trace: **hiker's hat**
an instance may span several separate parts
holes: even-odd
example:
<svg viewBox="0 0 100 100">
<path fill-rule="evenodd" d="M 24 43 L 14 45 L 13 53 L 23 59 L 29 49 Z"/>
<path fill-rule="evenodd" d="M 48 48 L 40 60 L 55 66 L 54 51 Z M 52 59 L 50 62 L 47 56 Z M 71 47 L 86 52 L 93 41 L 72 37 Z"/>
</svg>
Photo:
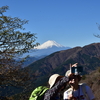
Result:
<svg viewBox="0 0 100 100">
<path fill-rule="evenodd" d="M 57 79 L 60 75 L 58 74 L 54 74 L 49 78 L 49 82 L 48 82 L 50 86 L 50 88 L 54 85 Z"/>
<path fill-rule="evenodd" d="M 65 74 L 65 76 L 69 77 L 70 73 L 71 75 L 71 70 L 68 70 Z"/>
</svg>

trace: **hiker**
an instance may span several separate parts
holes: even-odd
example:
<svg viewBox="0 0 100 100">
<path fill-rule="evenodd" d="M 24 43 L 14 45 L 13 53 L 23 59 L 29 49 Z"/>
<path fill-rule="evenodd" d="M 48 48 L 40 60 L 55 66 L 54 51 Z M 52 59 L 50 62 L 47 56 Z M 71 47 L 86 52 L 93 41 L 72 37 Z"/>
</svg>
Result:
<svg viewBox="0 0 100 100">
<path fill-rule="evenodd" d="M 63 100 L 63 95 L 62 96 L 61 98 L 61 96 L 60 94 L 65 87 L 66 85 L 67 82 L 68 84 L 68 78 L 65 76 L 61 76 L 58 74 L 54 74 L 49 78 L 49 82 L 48 82 L 50 86 L 49 87 L 49 88 L 45 86 L 40 86 L 34 89 L 31 94 L 29 98 L 29 100 L 61 100 L 61 99 L 62 97 L 62 99 Z"/>
<path fill-rule="evenodd" d="M 69 82 L 68 82 L 71 88 L 70 88 L 64 92 L 63 99 L 64 100 L 94 100 L 94 96 L 91 89 L 90 88 L 90 87 L 83 83 L 84 84 L 79 84 L 80 81 L 82 77 L 81 75 L 77 73 L 78 74 L 72 73 L 71 69 L 67 71 L 65 75 L 65 76 L 69 77 Z M 78 67 L 78 63 L 75 63 L 75 64 L 70 67 Z"/>
<path fill-rule="evenodd" d="M 48 82 L 50 86 L 50 89 L 46 91 L 46 93 L 44 95 L 44 99 L 42 100 L 63 100 L 63 97 L 60 96 L 60 92 L 64 89 L 67 84 L 69 79 L 65 76 L 61 76 L 58 74 L 54 74 L 49 78 L 49 82 Z"/>
</svg>

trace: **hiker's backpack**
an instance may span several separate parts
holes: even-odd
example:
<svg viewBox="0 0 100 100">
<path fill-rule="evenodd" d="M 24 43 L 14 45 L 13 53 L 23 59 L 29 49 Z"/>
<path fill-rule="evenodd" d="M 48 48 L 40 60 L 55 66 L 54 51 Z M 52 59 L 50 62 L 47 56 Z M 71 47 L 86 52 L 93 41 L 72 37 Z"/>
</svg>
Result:
<svg viewBox="0 0 100 100">
<path fill-rule="evenodd" d="M 32 92 L 30 97 L 29 100 L 42 100 L 45 92 L 49 89 L 50 88 L 48 88 L 45 86 L 41 86 L 37 87 L 37 88 L 32 91 L 34 92 Z"/>
<path fill-rule="evenodd" d="M 88 100 L 90 100 L 86 90 L 86 84 L 84 83 L 79 83 L 80 86 L 81 84 L 83 94 L 84 94 L 87 99 Z M 69 88 L 67 91 L 68 94 L 72 94 L 73 90 L 72 88 Z"/>
</svg>

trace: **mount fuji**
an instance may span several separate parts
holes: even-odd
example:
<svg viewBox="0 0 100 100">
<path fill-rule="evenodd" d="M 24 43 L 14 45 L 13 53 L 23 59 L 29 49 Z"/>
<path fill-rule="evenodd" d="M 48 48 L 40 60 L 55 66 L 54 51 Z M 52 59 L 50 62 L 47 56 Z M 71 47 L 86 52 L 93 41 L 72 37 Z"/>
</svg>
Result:
<svg viewBox="0 0 100 100">
<path fill-rule="evenodd" d="M 48 40 L 48 41 L 37 47 L 35 48 L 40 49 L 46 49 L 51 48 L 55 46 L 56 47 L 65 47 L 61 45 L 54 41 Z"/>
<path fill-rule="evenodd" d="M 23 57 L 29 56 L 29 59 L 28 57 L 24 63 L 25 66 L 30 64 L 33 63 L 33 62 L 38 60 L 51 54 L 55 52 L 63 50 L 70 49 L 70 47 L 67 47 L 57 43 L 56 41 L 49 40 L 44 43 L 38 46 L 33 49 L 32 49 L 27 53 L 23 54 L 20 58 L 25 58 Z"/>
</svg>

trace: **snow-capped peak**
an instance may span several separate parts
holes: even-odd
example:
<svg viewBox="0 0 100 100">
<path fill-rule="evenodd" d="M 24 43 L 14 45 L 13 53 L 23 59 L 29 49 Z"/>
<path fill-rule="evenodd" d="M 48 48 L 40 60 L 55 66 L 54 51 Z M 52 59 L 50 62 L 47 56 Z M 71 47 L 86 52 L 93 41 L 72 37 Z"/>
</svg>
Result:
<svg viewBox="0 0 100 100">
<path fill-rule="evenodd" d="M 54 46 L 59 47 L 65 47 L 61 45 L 54 41 L 50 40 L 48 40 L 48 41 L 36 47 L 36 49 L 45 49 L 50 48 Z"/>
</svg>

